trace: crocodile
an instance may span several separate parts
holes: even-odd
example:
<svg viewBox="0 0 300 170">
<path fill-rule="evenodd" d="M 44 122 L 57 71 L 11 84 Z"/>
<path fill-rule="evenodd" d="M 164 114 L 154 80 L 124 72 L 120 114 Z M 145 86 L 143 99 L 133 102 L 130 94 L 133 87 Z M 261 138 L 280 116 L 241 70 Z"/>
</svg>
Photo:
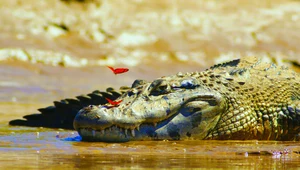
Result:
<svg viewBox="0 0 300 170">
<path fill-rule="evenodd" d="M 215 65 L 201 72 L 181 73 L 174 75 L 161 77 L 150 82 L 143 80 L 135 80 L 131 87 L 124 87 L 119 91 L 114 91 L 110 89 L 106 92 L 95 91 L 92 96 L 98 95 L 99 101 L 87 104 L 76 114 L 71 114 L 74 119 L 73 126 L 78 132 L 84 141 L 123 142 L 135 140 L 206 140 L 210 139 L 217 140 L 299 140 L 300 128 L 300 79 L 299 75 L 286 67 L 264 62 L 260 59 L 255 57 L 246 57 Z M 56 107 L 40 109 L 43 114 L 28 115 L 26 120 L 14 120 L 9 123 L 13 125 L 28 125 L 33 118 L 41 122 L 41 115 L 52 115 L 44 112 L 49 111 L 58 113 L 57 107 L 63 103 L 69 106 L 74 101 L 70 99 L 63 102 L 56 102 Z M 117 105 L 108 104 L 104 97 L 109 97 L 123 102 Z M 75 104 L 82 106 L 82 99 L 78 99 Z M 88 98 L 94 102 L 93 97 Z"/>
</svg>

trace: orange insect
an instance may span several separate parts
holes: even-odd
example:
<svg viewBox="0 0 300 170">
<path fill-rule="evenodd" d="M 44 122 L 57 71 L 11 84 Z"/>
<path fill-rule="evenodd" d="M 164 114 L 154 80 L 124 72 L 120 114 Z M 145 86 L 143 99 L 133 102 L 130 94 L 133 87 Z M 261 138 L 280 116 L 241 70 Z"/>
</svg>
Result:
<svg viewBox="0 0 300 170">
<path fill-rule="evenodd" d="M 122 101 L 123 100 L 115 101 L 114 101 L 108 98 L 105 98 L 110 104 L 114 106 L 118 106 Z"/>
<path fill-rule="evenodd" d="M 129 69 L 127 68 L 118 68 L 114 69 L 113 67 L 109 66 L 107 66 L 108 68 L 112 70 L 115 75 L 118 74 L 124 73 L 129 71 Z"/>
</svg>

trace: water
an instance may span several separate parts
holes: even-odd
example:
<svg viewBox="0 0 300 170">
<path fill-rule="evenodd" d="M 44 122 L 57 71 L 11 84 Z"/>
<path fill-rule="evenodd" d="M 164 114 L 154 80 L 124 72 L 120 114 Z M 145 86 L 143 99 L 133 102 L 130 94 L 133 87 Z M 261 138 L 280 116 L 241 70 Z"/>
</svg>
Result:
<svg viewBox="0 0 300 170">
<path fill-rule="evenodd" d="M 67 141 L 66 138 L 71 137 L 75 137 L 78 133 L 71 131 L 58 130 L 39 128 L 12 127 L 2 126 L 0 140 L 1 169 L 22 169 L 31 168 L 35 169 L 54 168 L 62 169 L 69 168 L 79 169 L 84 168 L 98 169 L 101 168 L 115 169 L 122 168 L 130 169 L 143 168 L 189 168 L 254 169 L 287 169 L 300 167 L 300 161 L 299 156 L 300 147 L 298 142 L 259 141 L 143 141 L 123 143 L 112 143 Z"/>
</svg>

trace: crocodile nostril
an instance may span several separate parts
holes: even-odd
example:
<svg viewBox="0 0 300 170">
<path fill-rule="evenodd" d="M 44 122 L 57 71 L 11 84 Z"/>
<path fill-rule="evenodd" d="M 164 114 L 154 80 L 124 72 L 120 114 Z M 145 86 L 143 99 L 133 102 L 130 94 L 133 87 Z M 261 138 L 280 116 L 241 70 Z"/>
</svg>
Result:
<svg viewBox="0 0 300 170">
<path fill-rule="evenodd" d="M 96 106 L 92 105 L 88 105 L 88 106 L 83 108 L 82 111 L 82 113 L 86 114 L 90 111 L 94 109 L 93 108 Z"/>
</svg>

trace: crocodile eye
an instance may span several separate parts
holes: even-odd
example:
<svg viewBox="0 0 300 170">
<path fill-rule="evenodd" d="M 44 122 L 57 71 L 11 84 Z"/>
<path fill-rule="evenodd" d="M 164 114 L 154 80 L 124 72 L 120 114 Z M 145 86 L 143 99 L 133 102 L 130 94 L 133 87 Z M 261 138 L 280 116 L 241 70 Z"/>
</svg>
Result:
<svg viewBox="0 0 300 170">
<path fill-rule="evenodd" d="M 150 93 L 149 95 L 157 96 L 159 95 L 166 94 L 170 92 L 170 88 L 168 84 L 166 84 L 163 80 L 159 79 L 161 80 L 156 80 L 150 85 L 149 89 Z"/>
<path fill-rule="evenodd" d="M 155 89 L 161 92 L 164 92 L 168 90 L 168 86 L 166 85 L 163 85 L 159 86 Z"/>
<path fill-rule="evenodd" d="M 152 89 L 152 92 L 151 90 L 150 95 L 156 96 L 169 93 L 169 89 L 168 85 L 161 85 L 159 86 L 155 87 L 157 88 Z"/>
</svg>

